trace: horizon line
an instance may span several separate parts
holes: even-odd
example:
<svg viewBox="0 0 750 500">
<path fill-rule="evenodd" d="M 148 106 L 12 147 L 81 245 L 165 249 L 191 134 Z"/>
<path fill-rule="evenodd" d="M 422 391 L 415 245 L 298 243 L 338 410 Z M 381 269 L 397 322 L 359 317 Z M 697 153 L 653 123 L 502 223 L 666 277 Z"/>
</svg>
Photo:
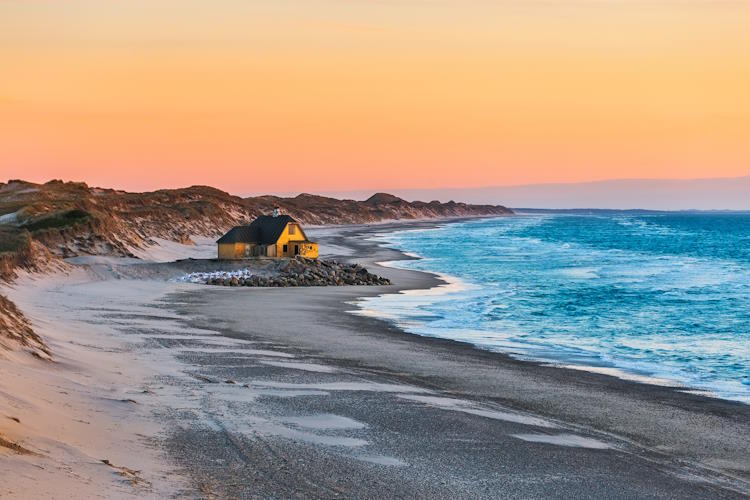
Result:
<svg viewBox="0 0 750 500">
<path fill-rule="evenodd" d="M 351 193 L 356 192 L 389 193 L 395 191 L 432 191 L 455 190 L 477 190 L 490 189 L 559 186 L 588 185 L 618 182 L 679 182 L 718 181 L 750 179 L 750 173 L 738 176 L 712 177 L 689 177 L 685 178 L 675 177 L 634 177 L 612 178 L 593 180 L 527 183 L 517 184 L 493 184 L 481 186 L 453 186 L 431 187 L 388 187 L 339 189 L 330 191 L 299 190 L 287 191 L 252 191 L 245 194 L 236 194 L 209 184 L 188 184 L 181 187 L 160 187 L 143 190 L 130 190 L 126 188 L 110 187 L 89 184 L 89 181 L 60 178 L 51 178 L 42 182 L 29 181 L 21 178 L 9 178 L 2 183 L 6 184 L 16 181 L 42 185 L 50 182 L 57 181 L 76 183 L 84 183 L 91 188 L 110 189 L 136 194 L 158 191 L 184 189 L 195 187 L 208 187 L 220 190 L 232 195 L 242 197 L 251 197 L 269 195 L 284 197 L 293 197 L 291 193 L 320 195 L 315 193 Z"/>
</svg>

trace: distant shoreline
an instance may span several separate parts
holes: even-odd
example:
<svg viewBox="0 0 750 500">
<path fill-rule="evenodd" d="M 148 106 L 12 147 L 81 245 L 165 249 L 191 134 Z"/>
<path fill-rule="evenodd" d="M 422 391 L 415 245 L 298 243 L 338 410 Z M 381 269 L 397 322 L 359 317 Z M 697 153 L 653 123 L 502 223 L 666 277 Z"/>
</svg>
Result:
<svg viewBox="0 0 750 500">
<path fill-rule="evenodd" d="M 716 209 L 712 210 L 706 209 L 690 209 L 668 210 L 634 209 L 617 209 L 595 208 L 526 208 L 512 207 L 516 215 L 535 214 L 575 214 L 592 215 L 599 214 L 616 215 L 620 214 L 627 215 L 666 215 L 683 214 L 687 215 L 694 214 L 708 215 L 715 214 L 736 214 L 743 215 L 750 214 L 750 210 L 728 210 Z"/>
</svg>

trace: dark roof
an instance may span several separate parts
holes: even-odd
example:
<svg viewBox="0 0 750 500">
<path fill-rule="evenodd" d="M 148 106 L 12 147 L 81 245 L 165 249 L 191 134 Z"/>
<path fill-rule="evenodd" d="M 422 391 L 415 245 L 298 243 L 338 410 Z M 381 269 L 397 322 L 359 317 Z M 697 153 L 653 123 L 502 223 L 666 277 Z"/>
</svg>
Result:
<svg viewBox="0 0 750 500">
<path fill-rule="evenodd" d="M 287 224 L 291 222 L 296 222 L 293 218 L 287 215 L 280 215 L 276 217 L 270 216 L 260 216 L 249 225 L 235 227 L 228 232 L 217 241 L 217 243 L 254 243 L 263 245 L 274 244 L 278 240 Z"/>
</svg>

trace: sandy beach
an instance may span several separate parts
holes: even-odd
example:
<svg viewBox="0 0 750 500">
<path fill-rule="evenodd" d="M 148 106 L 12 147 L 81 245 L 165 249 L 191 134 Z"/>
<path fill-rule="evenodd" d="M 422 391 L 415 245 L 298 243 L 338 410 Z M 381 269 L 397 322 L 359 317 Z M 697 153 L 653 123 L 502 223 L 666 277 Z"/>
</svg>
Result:
<svg viewBox="0 0 750 500">
<path fill-rule="evenodd" d="M 358 262 L 392 282 L 393 286 L 304 288 L 229 288 L 180 283 L 172 279 L 199 263 L 144 264 L 114 260 L 79 261 L 69 274 L 24 276 L 5 292 L 26 313 L 52 350 L 55 363 L 13 356 L 0 360 L 0 435 L 23 446 L 24 453 L 0 450 L 0 497 L 19 498 L 79 497 L 357 498 L 603 497 L 740 498 L 750 494 L 750 406 L 600 374 L 522 361 L 461 343 L 406 334 L 382 319 L 353 314 L 358 297 L 434 288 L 445 283 L 437 276 L 377 264 L 409 257 L 371 242 L 372 234 L 397 228 L 425 226 L 434 222 L 310 229 L 326 257 Z M 214 247 L 206 243 L 203 254 L 192 247 L 192 257 L 208 256 Z M 179 255 L 179 248 L 169 247 L 169 258 Z"/>
</svg>

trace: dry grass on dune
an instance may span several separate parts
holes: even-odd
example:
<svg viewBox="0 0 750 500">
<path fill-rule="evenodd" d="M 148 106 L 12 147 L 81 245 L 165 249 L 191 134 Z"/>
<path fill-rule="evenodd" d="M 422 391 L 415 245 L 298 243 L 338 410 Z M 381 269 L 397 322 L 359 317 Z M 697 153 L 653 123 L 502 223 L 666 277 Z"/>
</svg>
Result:
<svg viewBox="0 0 750 500">
<path fill-rule="evenodd" d="M 5 438 L 0 434 L 0 449 L 3 448 L 15 453 L 25 455 L 34 455 L 35 453 L 25 448 L 21 445 Z"/>
<path fill-rule="evenodd" d="M 0 350 L 10 350 L 15 349 L 19 346 L 37 357 L 47 360 L 51 360 L 51 352 L 41 338 L 32 328 L 28 320 L 16 306 L 16 305 L 4 296 L 0 295 Z"/>
</svg>

